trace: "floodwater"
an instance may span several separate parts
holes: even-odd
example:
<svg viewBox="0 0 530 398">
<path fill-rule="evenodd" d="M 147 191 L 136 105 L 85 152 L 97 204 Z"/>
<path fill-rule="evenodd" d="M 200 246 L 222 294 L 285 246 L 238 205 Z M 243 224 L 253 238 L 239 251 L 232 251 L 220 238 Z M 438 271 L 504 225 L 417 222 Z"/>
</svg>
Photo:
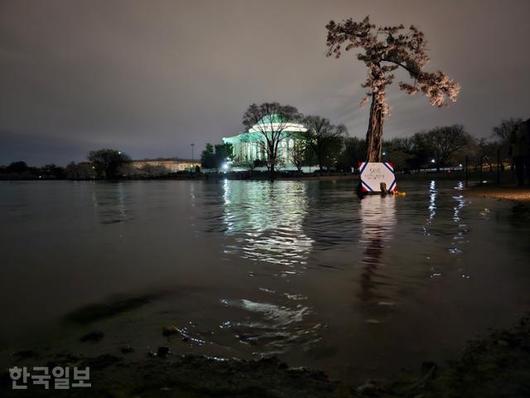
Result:
<svg viewBox="0 0 530 398">
<path fill-rule="evenodd" d="M 431 181 L 401 182 L 399 187 L 407 196 L 367 197 L 361 200 L 353 192 L 353 181 L 223 181 L 216 182 L 194 181 L 82 182 L 0 182 L 0 309 L 2 316 L 0 331 L 0 362 L 13 366 L 12 351 L 33 348 L 44 356 L 64 350 L 89 354 L 117 353 L 124 344 L 136 348 L 131 357 L 141 357 L 165 344 L 175 353 L 193 353 L 219 357 L 256 358 L 275 354 L 292 365 L 326 370 L 332 377 L 354 380 L 397 372 L 403 367 L 415 369 L 425 360 L 441 361 L 456 357 L 468 339 L 487 333 L 488 328 L 507 327 L 530 308 L 530 213 L 511 203 L 468 196 L 461 181 Z M 104 340 L 95 344 L 79 343 L 79 337 L 93 330 L 104 331 Z M 176 335 L 164 337 L 161 328 L 175 325 Z M 114 311 L 92 311 L 132 300 Z"/>
</svg>

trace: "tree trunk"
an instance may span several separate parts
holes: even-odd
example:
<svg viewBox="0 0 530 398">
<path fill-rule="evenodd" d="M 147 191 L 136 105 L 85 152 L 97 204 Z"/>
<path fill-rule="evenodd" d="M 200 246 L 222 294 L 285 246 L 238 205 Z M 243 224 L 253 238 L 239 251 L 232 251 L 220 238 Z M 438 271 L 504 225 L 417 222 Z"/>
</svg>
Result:
<svg viewBox="0 0 530 398">
<path fill-rule="evenodd" d="M 372 101 L 370 109 L 370 113 L 369 124 L 366 137 L 367 147 L 367 162 L 380 162 L 381 160 L 383 125 L 384 116 L 383 113 L 383 106 L 377 100 L 374 94 L 372 94 Z"/>
<path fill-rule="evenodd" d="M 270 181 L 274 181 L 275 175 L 275 166 L 277 159 L 277 144 L 274 142 L 269 141 L 267 144 L 267 148 L 268 154 L 267 154 L 269 161 L 270 162 L 268 162 L 270 166 L 268 167 L 269 171 L 269 177 Z"/>
<path fill-rule="evenodd" d="M 322 148 L 322 144 L 319 139 L 317 139 L 317 143 L 315 146 L 314 150 L 317 157 L 318 167 L 319 165 L 319 171 L 322 172 L 323 170 L 323 159 Z"/>
<path fill-rule="evenodd" d="M 269 177 L 270 181 L 274 181 L 275 177 L 275 167 L 277 159 L 277 151 L 273 144 L 272 148 L 271 146 L 271 150 L 270 159 L 271 159 L 270 166 L 270 175 Z"/>
</svg>

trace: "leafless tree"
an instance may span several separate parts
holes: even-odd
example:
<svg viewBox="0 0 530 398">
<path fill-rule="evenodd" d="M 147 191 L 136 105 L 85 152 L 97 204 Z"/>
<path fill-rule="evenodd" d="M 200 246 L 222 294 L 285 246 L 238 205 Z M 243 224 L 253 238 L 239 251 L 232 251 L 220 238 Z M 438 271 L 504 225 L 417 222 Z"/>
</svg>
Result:
<svg viewBox="0 0 530 398">
<path fill-rule="evenodd" d="M 304 139 L 296 139 L 293 147 L 291 151 L 291 159 L 293 163 L 296 167 L 299 172 L 300 172 L 303 166 L 307 163 L 308 153 L 308 142 Z"/>
<path fill-rule="evenodd" d="M 328 119 L 317 116 L 307 116 L 303 119 L 303 123 L 307 130 L 307 142 L 314 152 L 320 169 L 323 170 L 323 166 L 330 157 L 333 157 L 335 151 L 336 151 L 335 156 L 340 154 L 342 139 L 348 131 L 344 125 L 333 125 Z"/>
<path fill-rule="evenodd" d="M 279 163 L 278 152 L 280 143 L 284 140 L 290 137 L 289 127 L 295 122 L 300 120 L 300 115 L 298 111 L 295 107 L 288 105 L 284 105 L 274 102 L 275 103 L 251 104 L 243 116 L 243 124 L 249 133 L 259 133 L 263 138 L 262 142 L 267 158 L 268 167 L 273 178 L 275 171 L 275 166 Z"/>
<path fill-rule="evenodd" d="M 432 149 L 433 155 L 438 169 L 442 166 L 448 165 L 447 164 L 452 155 L 472 142 L 472 138 L 464 129 L 462 125 L 453 125 L 451 126 L 439 127 L 429 131 L 426 135 L 427 146 Z"/>
<path fill-rule="evenodd" d="M 423 69 L 430 59 L 427 54 L 426 41 L 423 33 L 413 26 L 406 30 L 403 25 L 391 26 L 377 26 L 370 23 L 369 17 L 365 17 L 361 22 L 354 22 L 351 18 L 338 23 L 331 21 L 326 25 L 327 31 L 327 56 L 338 58 L 342 55 L 342 51 L 349 51 L 355 48 L 360 48 L 364 51 L 357 54 L 357 59 L 365 63 L 368 69 L 368 78 L 362 86 L 368 89 L 364 102 L 371 98 L 370 116 L 367 134 L 367 161 L 381 161 L 381 155 L 383 125 L 384 119 L 389 113 L 389 107 L 386 101 L 386 87 L 393 82 L 395 69 L 401 68 L 407 71 L 412 81 L 411 83 L 399 82 L 400 88 L 411 95 L 421 91 L 429 100 L 433 106 L 442 107 L 450 101 L 455 102 L 460 90 L 459 84 L 440 71 L 426 73 Z"/>
<path fill-rule="evenodd" d="M 493 128 L 493 135 L 497 138 L 503 143 L 509 142 L 513 133 L 518 129 L 522 122 L 522 118 L 511 118 L 509 119 L 505 119 L 501 121 L 501 123 Z"/>
</svg>

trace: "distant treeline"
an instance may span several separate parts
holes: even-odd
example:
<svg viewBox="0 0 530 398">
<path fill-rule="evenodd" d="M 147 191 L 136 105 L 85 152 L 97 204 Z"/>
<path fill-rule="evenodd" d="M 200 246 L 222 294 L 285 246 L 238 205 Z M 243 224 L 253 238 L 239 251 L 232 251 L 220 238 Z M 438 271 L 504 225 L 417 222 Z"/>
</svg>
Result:
<svg viewBox="0 0 530 398">
<path fill-rule="evenodd" d="M 54 164 L 50 164 L 40 167 L 36 167 L 28 166 L 25 161 L 17 161 L 5 166 L 0 166 L 0 179 L 62 179 L 66 178 L 65 168 Z"/>
<path fill-rule="evenodd" d="M 424 168 L 438 168 L 463 165 L 467 157 L 469 167 L 485 167 L 492 169 L 498 162 L 502 168 L 505 163 L 516 164 L 521 156 L 528 156 L 530 152 L 530 118 L 526 121 L 519 119 L 508 119 L 501 122 L 498 126 L 494 127 L 492 133 L 489 138 L 477 138 L 467 133 L 463 126 L 457 125 L 435 128 L 431 130 L 419 132 L 410 137 L 404 138 L 394 138 L 383 143 L 383 158 L 393 162 L 397 170 L 416 170 Z"/>
<path fill-rule="evenodd" d="M 516 167 L 529 162 L 530 152 L 530 120 L 514 119 L 506 119 L 494 128 L 489 138 L 476 138 L 469 134 L 462 125 L 445 126 L 415 133 L 411 137 L 389 139 L 383 142 L 383 160 L 392 162 L 396 170 L 404 172 L 418 170 L 458 166 L 468 159 L 469 165 L 475 168 L 488 167 L 491 171 L 499 158 L 501 168 L 508 164 Z M 5 166 L 0 166 L 0 179 L 77 179 L 118 178 L 122 177 L 121 171 L 131 159 L 123 152 L 111 149 L 103 149 L 90 152 L 87 156 L 87 161 L 77 163 L 71 162 L 65 167 L 50 164 L 40 167 L 29 166 L 23 161 L 17 161 Z M 299 139 L 293 150 L 293 163 L 300 168 L 305 165 L 318 165 L 321 170 L 349 172 L 366 158 L 366 143 L 364 139 L 348 136 L 335 130 L 327 136 L 324 132 L 321 137 L 308 136 L 305 141 Z M 230 147 L 224 144 L 213 146 L 209 144 L 202 155 L 203 167 L 210 168 L 219 168 L 224 161 L 231 156 Z M 250 165 L 258 167 L 267 165 L 265 160 L 258 165 Z"/>
<path fill-rule="evenodd" d="M 529 127 L 530 119 L 525 122 L 521 119 L 507 119 L 494 128 L 489 138 L 477 138 L 468 133 L 462 125 L 445 126 L 418 132 L 409 137 L 388 139 L 383 142 L 382 160 L 392 162 L 397 171 L 412 171 L 424 169 L 438 169 L 463 165 L 467 156 L 469 167 L 489 167 L 491 170 L 498 159 L 503 168 L 505 163 L 514 164 L 520 156 L 529 156 Z M 305 166 L 318 166 L 320 170 L 350 171 L 366 158 L 366 140 L 348 136 L 346 130 L 329 125 L 327 129 L 308 129 L 308 133 L 293 136 L 296 140 L 290 154 L 290 160 L 299 170 Z M 203 168 L 221 168 L 226 158 L 230 156 L 230 146 L 226 144 L 216 145 L 207 144 L 206 148 L 202 153 L 201 159 Z M 235 161 L 234 165 L 250 168 L 267 166 L 267 160 L 257 160 L 252 163 Z"/>
</svg>

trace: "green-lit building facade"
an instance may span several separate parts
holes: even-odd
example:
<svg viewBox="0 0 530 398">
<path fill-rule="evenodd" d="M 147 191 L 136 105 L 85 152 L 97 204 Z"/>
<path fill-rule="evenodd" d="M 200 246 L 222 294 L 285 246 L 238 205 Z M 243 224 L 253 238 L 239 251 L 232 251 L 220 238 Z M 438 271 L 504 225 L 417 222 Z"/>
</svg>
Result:
<svg viewBox="0 0 530 398">
<path fill-rule="evenodd" d="M 231 144 L 233 148 L 233 161 L 235 165 L 243 165 L 252 163 L 257 160 L 267 160 L 267 156 L 265 144 L 266 143 L 265 134 L 270 134 L 281 130 L 281 139 L 278 149 L 278 167 L 291 168 L 293 165 L 291 153 L 296 141 L 300 139 L 300 135 L 308 130 L 302 124 L 282 122 L 277 116 L 273 115 L 270 119 L 264 118 L 250 129 L 233 136 L 223 137 L 223 142 Z"/>
</svg>

